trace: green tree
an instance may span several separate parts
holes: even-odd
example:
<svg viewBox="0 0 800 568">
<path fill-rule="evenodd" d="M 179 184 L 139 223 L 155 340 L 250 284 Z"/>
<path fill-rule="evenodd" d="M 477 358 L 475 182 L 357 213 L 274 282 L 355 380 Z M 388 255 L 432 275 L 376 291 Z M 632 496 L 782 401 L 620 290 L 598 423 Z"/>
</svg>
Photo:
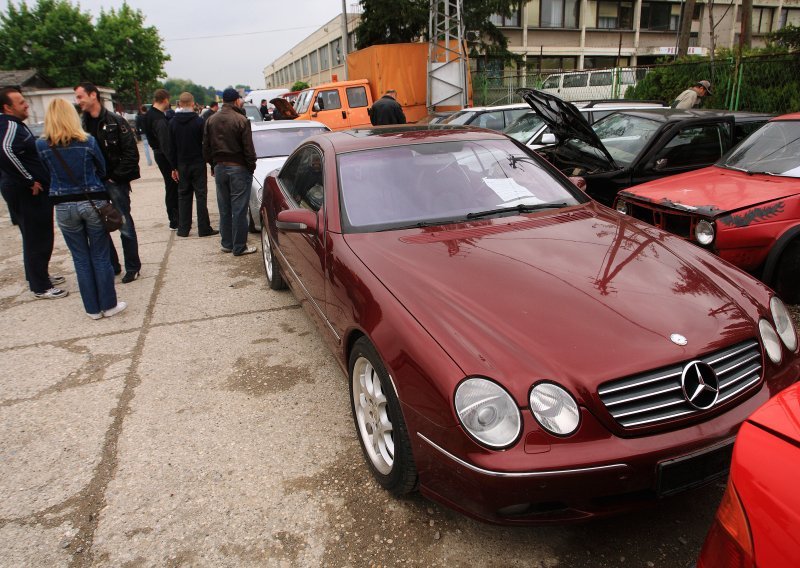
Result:
<svg viewBox="0 0 800 568">
<path fill-rule="evenodd" d="M 191 93 L 198 104 L 207 105 L 216 99 L 216 90 L 212 87 L 204 87 L 195 83 L 190 80 L 175 78 L 168 78 L 160 87 L 169 91 L 172 97 L 177 98 L 183 92 L 187 92 Z"/>
<path fill-rule="evenodd" d="M 792 52 L 800 50 L 800 27 L 796 26 L 790 24 L 775 32 L 768 35 L 768 41 L 773 45 L 769 46 L 778 50 L 783 49 Z"/>
<path fill-rule="evenodd" d="M 116 89 L 119 101 L 125 104 L 137 102 L 137 86 L 139 90 L 139 100 L 144 100 L 144 94 L 155 88 L 158 78 L 164 76 L 164 65 L 171 57 L 164 52 L 158 30 L 153 26 L 145 26 L 143 12 L 131 8 L 126 2 L 117 10 L 102 11 L 96 25 L 96 37 L 98 44 L 98 59 L 102 64 L 106 73 L 106 85 Z"/>
<path fill-rule="evenodd" d="M 290 90 L 293 91 L 301 91 L 310 87 L 309 83 L 302 81 L 297 81 L 291 86 Z"/>
<path fill-rule="evenodd" d="M 35 68 L 51 79 L 59 86 L 72 86 L 98 73 L 103 65 L 90 55 L 95 52 L 96 46 L 91 16 L 64 0 L 41 0 L 31 9 L 24 1 L 17 7 L 9 1 L 5 15 L 0 15 L 0 69 L 22 69 Z"/>
</svg>

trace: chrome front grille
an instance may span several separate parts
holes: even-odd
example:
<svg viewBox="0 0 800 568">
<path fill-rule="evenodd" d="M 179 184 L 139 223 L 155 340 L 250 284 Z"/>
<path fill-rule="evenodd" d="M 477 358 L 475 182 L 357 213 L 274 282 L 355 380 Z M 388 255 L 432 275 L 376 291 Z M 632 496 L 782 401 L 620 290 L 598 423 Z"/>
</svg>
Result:
<svg viewBox="0 0 800 568">
<path fill-rule="evenodd" d="M 681 383 L 683 369 L 690 360 L 675 365 L 606 383 L 600 386 L 598 393 L 607 410 L 622 427 L 652 426 L 678 418 L 705 412 L 694 407 L 685 397 Z M 762 371 L 761 349 L 757 341 L 751 340 L 696 359 L 711 365 L 719 382 L 719 395 L 715 407 L 760 382 Z"/>
</svg>

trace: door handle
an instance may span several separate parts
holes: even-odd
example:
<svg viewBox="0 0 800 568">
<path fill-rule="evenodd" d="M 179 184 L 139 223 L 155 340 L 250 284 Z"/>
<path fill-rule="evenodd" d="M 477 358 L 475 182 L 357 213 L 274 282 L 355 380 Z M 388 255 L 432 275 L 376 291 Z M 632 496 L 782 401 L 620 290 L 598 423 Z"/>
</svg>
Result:
<svg viewBox="0 0 800 568">
<path fill-rule="evenodd" d="M 343 120 L 344 119 L 348 118 L 347 117 L 347 115 L 346 111 L 342 110 L 341 112 Z"/>
</svg>

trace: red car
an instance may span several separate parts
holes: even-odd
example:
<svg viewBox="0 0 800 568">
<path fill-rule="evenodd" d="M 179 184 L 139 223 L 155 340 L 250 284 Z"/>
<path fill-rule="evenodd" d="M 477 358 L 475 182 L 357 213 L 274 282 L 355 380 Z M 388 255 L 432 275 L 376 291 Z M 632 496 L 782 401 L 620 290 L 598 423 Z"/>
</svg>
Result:
<svg viewBox="0 0 800 568">
<path fill-rule="evenodd" d="M 800 112 L 776 118 L 751 135 L 715 165 L 704 169 L 639 185 L 620 192 L 614 205 L 617 210 L 665 229 L 702 246 L 742 269 L 755 275 L 774 288 L 785 301 L 800 304 Z"/>
<path fill-rule="evenodd" d="M 795 385 L 780 393 L 758 410 L 742 425 L 735 445 L 730 477 L 727 488 L 713 525 L 705 541 L 698 564 L 699 568 L 730 566 L 745 568 L 783 568 L 800 566 L 800 493 L 797 482 L 800 469 L 800 385 Z"/>
<path fill-rule="evenodd" d="M 371 471 L 381 485 L 397 495 L 418 488 L 424 495 L 475 517 L 500 524 L 572 520 L 621 512 L 726 475 L 734 437 L 742 421 L 769 397 L 798 380 L 800 365 L 794 332 L 783 304 L 761 283 L 689 243 L 595 203 L 534 152 L 499 133 L 465 127 L 435 125 L 352 130 L 310 137 L 265 181 L 261 212 L 263 257 L 270 288 L 291 287 L 348 377 L 355 428 Z"/>
</svg>

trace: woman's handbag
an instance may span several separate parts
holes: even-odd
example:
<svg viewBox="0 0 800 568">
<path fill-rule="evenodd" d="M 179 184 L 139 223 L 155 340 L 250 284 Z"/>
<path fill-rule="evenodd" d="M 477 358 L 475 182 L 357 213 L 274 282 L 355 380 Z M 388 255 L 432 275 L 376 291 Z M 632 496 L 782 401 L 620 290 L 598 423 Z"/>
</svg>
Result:
<svg viewBox="0 0 800 568">
<path fill-rule="evenodd" d="M 111 233 L 120 229 L 124 223 L 124 219 L 119 210 L 118 211 L 110 201 L 98 208 L 94 202 L 84 190 L 84 194 L 91 205 L 97 213 L 107 232 Z M 53 147 L 53 151 L 57 158 L 61 163 L 70 179 L 75 185 L 79 185 L 71 169 L 55 147 Z"/>
</svg>

